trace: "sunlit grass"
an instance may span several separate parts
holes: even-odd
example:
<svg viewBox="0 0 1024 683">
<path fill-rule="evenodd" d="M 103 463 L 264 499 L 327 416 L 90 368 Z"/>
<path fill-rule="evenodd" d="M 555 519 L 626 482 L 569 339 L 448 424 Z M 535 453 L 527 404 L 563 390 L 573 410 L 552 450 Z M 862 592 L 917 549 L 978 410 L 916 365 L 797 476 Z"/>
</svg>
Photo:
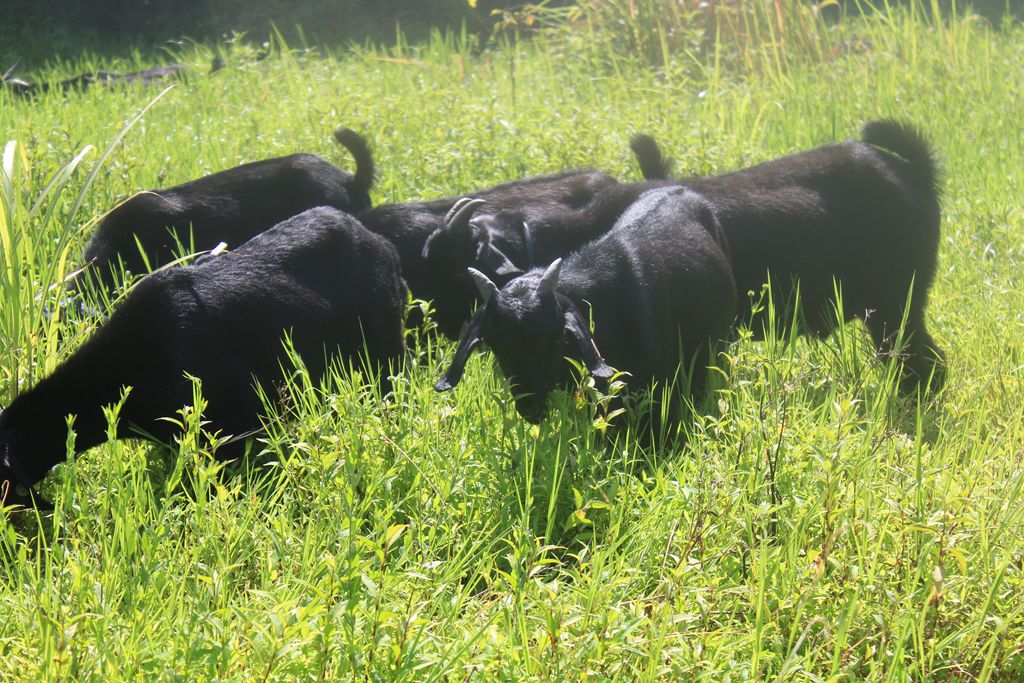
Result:
<svg viewBox="0 0 1024 683">
<path fill-rule="evenodd" d="M 135 191 L 169 185 L 261 157 L 308 150 L 350 169 L 330 133 L 341 122 L 369 136 L 382 173 L 373 198 L 381 202 L 456 194 L 521 175 L 589 165 L 635 179 L 626 141 L 636 131 L 654 134 L 684 175 L 721 172 L 856 134 L 864 120 L 885 115 L 919 124 L 942 157 L 945 176 L 940 262 L 927 322 L 950 359 L 947 388 L 937 396 L 914 401 L 896 394 L 896 362 L 875 359 L 861 325 L 847 325 L 827 340 L 754 341 L 742 331 L 719 358 L 714 393 L 698 402 L 685 438 L 660 448 L 594 429 L 592 405 L 557 396 L 549 420 L 536 428 L 521 421 L 488 354 L 473 359 L 459 388 L 442 396 L 431 389 L 453 351 L 447 342 L 424 338 L 394 377 L 395 394 L 383 404 L 357 375 L 338 370 L 317 384 L 296 373 L 287 404 L 247 459 L 224 466 L 213 459 L 216 442 L 193 410 L 175 416 L 184 426 L 180 442 L 167 449 L 129 441 L 101 446 L 53 471 L 42 488 L 57 507 L 51 518 L 18 513 L 0 527 L 0 680 L 345 680 L 503 680 L 944 679 L 1014 680 L 1024 674 L 1024 468 L 1024 216 L 1019 84 L 1024 81 L 1024 33 L 1016 24 L 997 29 L 970 17 L 936 21 L 895 9 L 821 30 L 820 52 L 761 63 L 669 51 L 658 66 L 609 54 L 611 69 L 561 42 L 508 40 L 481 53 L 467 36 L 435 36 L 431 42 L 333 52 L 281 48 L 261 62 L 241 45 L 223 45 L 229 68 L 206 76 L 212 50 L 193 45 L 174 56 L 196 71 L 124 128 L 160 91 L 129 87 L 17 100 L 0 90 L 0 141 L 5 141 L 0 226 L 0 403 L 6 404 L 72 352 L 98 320 L 60 309 L 60 281 L 75 269 L 92 220 Z M 47 73 L 54 78 L 105 65 L 83 60 Z"/>
</svg>

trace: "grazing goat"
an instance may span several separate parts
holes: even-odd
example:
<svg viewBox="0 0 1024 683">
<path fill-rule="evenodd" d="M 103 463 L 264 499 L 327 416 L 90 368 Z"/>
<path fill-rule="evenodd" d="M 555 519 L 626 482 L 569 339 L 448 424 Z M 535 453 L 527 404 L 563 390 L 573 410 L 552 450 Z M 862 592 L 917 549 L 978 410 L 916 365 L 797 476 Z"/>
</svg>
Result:
<svg viewBox="0 0 1024 683">
<path fill-rule="evenodd" d="M 349 214 L 320 206 L 289 219 L 251 239 L 236 250 L 209 259 L 199 265 L 164 270 L 142 279 L 115 310 L 107 322 L 51 375 L 15 399 L 0 415 L 0 483 L 34 486 L 66 453 L 66 415 L 75 415 L 76 453 L 97 445 L 106 439 L 106 422 L 101 408 L 118 401 L 125 387 L 131 388 L 120 414 L 117 437 L 128 437 L 140 432 L 162 442 L 172 439 L 176 428 L 164 419 L 192 401 L 192 386 L 185 373 L 200 379 L 208 407 L 204 415 L 213 429 L 236 436 L 259 429 L 262 404 L 254 384 L 271 396 L 287 359 L 282 339 L 287 333 L 314 380 L 324 373 L 328 357 L 368 363 L 368 373 L 381 373 L 383 390 L 387 391 L 387 363 L 399 363 L 404 353 L 402 318 L 405 299 L 398 257 L 392 244 L 367 230 Z M 7 502 L 31 502 L 13 488 Z M 217 454 L 230 457 L 238 451 L 235 443 L 235 447 Z"/>
<path fill-rule="evenodd" d="M 56 90 L 63 93 L 72 90 L 84 90 L 94 84 L 107 85 L 141 83 L 147 85 L 171 78 L 179 78 L 188 72 L 188 67 L 182 64 L 154 67 L 146 70 L 124 73 L 108 71 L 98 71 L 86 73 L 54 83 L 33 83 L 13 76 L 19 64 L 15 63 L 0 78 L 0 83 L 16 95 L 25 96 Z"/>
<path fill-rule="evenodd" d="M 892 353 L 901 322 L 905 319 L 903 390 L 910 391 L 931 378 L 930 388 L 938 388 L 944 380 L 944 354 L 926 330 L 924 311 L 936 267 L 940 218 L 938 172 L 928 144 L 914 128 L 891 121 L 871 121 L 863 127 L 861 140 L 827 145 L 723 175 L 674 181 L 700 192 L 713 203 L 728 240 L 739 299 L 739 319 L 748 321 L 764 287 L 771 280 L 771 300 L 778 329 L 783 334 L 796 317 L 802 332 L 825 337 L 837 326 L 835 284 L 841 285 L 843 315 L 847 319 L 862 318 L 879 352 Z M 655 149 L 647 157 L 658 158 L 657 146 L 648 137 L 639 143 Z M 647 171 L 666 176 L 667 163 Z M 752 329 L 763 336 L 763 320 Z M 799 287 L 799 312 L 794 306 Z"/>
<path fill-rule="evenodd" d="M 391 240 L 398 248 L 407 285 L 415 297 L 433 301 L 437 326 L 448 338 L 457 338 L 463 324 L 469 319 L 479 296 L 466 267 L 476 267 L 501 284 L 537 264 L 548 264 L 608 231 L 625 209 L 648 187 L 638 183 L 623 183 L 600 171 L 579 170 L 519 179 L 468 194 L 483 203 L 477 215 L 472 216 L 477 204 L 466 197 L 377 206 L 358 215 L 369 229 Z M 633 147 L 642 169 L 661 174 L 660 153 L 653 143 L 646 147 Z"/>
<path fill-rule="evenodd" d="M 113 209 L 103 218 L 85 249 L 84 259 L 91 266 L 79 276 L 76 286 L 82 288 L 82 278 L 93 277 L 111 294 L 119 262 L 128 271 L 139 274 L 173 261 L 183 247 L 205 252 L 223 241 L 234 248 L 279 222 L 316 206 L 330 206 L 349 213 L 356 213 L 370 207 L 369 192 L 374 176 L 372 156 L 364 139 L 349 129 L 337 128 L 335 138 L 350 151 L 356 162 L 356 171 L 353 176 L 312 154 L 298 154 L 249 163 L 167 189 L 140 192 Z"/>
<path fill-rule="evenodd" d="M 594 376 L 607 379 L 613 374 L 601 354 L 617 369 L 631 373 L 627 383 L 634 388 L 672 381 L 680 367 L 692 366 L 691 387 L 696 392 L 703 386 L 709 352 L 717 341 L 727 337 L 734 319 L 736 296 L 726 242 L 710 203 L 686 188 L 664 188 L 643 193 L 606 234 L 544 269 L 536 268 L 499 288 L 481 273 L 471 270 L 485 302 L 478 310 L 461 339 L 451 365 L 434 389 L 446 392 L 458 383 L 472 349 L 481 341 L 491 348 L 511 385 L 519 415 L 533 423 L 544 416 L 547 393 L 572 381 L 567 356 L 580 359 Z M 589 319 L 593 319 L 594 331 L 591 336 Z"/>
</svg>

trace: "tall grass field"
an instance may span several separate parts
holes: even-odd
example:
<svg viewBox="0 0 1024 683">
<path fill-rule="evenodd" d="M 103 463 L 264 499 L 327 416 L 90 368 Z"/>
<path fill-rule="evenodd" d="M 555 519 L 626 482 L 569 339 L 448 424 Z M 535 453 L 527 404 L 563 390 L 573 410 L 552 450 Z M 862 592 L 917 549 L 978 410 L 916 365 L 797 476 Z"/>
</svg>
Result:
<svg viewBox="0 0 1024 683">
<path fill-rule="evenodd" d="M 717 359 L 712 390 L 695 405 L 683 437 L 660 446 L 604 436 L 593 389 L 555 395 L 547 421 L 533 427 L 517 417 L 506 382 L 487 351 L 473 356 L 462 384 L 446 395 L 433 392 L 455 346 L 435 336 L 410 336 L 410 355 L 386 403 L 342 368 L 316 384 L 300 372 L 247 458 L 225 465 L 212 457 L 217 438 L 199 419 L 203 402 L 168 417 L 184 424 L 179 442 L 163 448 L 130 439 L 97 447 L 57 467 L 41 485 L 55 512 L 0 512 L 0 681 L 524 681 L 789 681 L 1024 681 L 1024 26 L 909 3 L 826 23 L 795 2 L 757 3 L 775 9 L 684 31 L 693 14 L 629 14 L 640 2 L 608 2 L 622 17 L 555 11 L 528 21 L 545 28 L 530 37 L 509 26 L 486 44 L 458 30 L 420 42 L 315 49 L 272 32 L 266 60 L 241 41 L 172 47 L 164 60 L 137 56 L 35 64 L 24 77 L 53 81 L 98 68 L 125 70 L 182 60 L 193 73 L 175 86 L 102 88 L 21 98 L 0 90 L 0 407 L 47 375 L 102 323 L 102 316 L 61 306 L 61 281 L 79 267 L 82 247 L 102 214 L 139 189 L 165 187 L 249 161 L 306 150 L 351 170 L 352 162 L 330 135 L 342 123 L 370 140 L 380 169 L 374 203 L 452 196 L 525 175 L 592 166 L 629 180 L 640 176 L 626 144 L 636 131 L 655 136 L 683 176 L 720 173 L 858 134 L 864 121 L 882 117 L 912 122 L 931 140 L 945 170 L 939 267 L 927 311 L 928 327 L 949 356 L 947 385 L 936 396 L 900 397 L 897 359 L 876 358 L 863 325 L 851 322 L 823 341 L 780 333 L 780 341 L 756 341 L 742 328 Z M 228 67 L 208 75 L 214 52 Z"/>
</svg>

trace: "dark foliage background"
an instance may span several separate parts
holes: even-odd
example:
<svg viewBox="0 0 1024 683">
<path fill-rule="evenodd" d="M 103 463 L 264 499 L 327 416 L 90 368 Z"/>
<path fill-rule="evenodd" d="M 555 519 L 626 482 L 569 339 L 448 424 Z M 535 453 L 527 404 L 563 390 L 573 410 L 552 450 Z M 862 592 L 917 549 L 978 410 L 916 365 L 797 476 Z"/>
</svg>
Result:
<svg viewBox="0 0 1024 683">
<path fill-rule="evenodd" d="M 480 0 L 474 9 L 464 0 L 4 0 L 4 18 L 0 25 L 0 55 L 6 65 L 19 58 L 28 70 L 44 62 L 75 57 L 85 48 L 99 56 L 123 56 L 137 50 L 145 55 L 161 48 L 165 42 L 185 38 L 197 40 L 217 39 L 235 32 L 246 32 L 253 41 L 265 40 L 273 23 L 290 42 L 304 39 L 310 44 L 337 45 L 352 41 L 393 41 L 399 26 L 410 41 L 422 37 L 435 27 L 465 27 L 472 32 L 488 32 L 493 25 L 492 10 L 511 7 L 519 3 L 508 0 Z"/>
<path fill-rule="evenodd" d="M 551 0 L 530 3 L 523 0 L 478 0 L 474 8 L 465 0 L 4 0 L 0 34 L 0 70 L 19 60 L 22 75 L 46 64 L 87 55 L 129 58 L 135 54 L 148 60 L 179 40 L 211 41 L 241 33 L 255 44 L 266 40 L 274 24 L 291 46 L 307 44 L 334 47 L 352 42 L 394 42 L 398 29 L 413 43 L 437 28 L 464 28 L 473 33 L 489 35 L 498 20 L 495 10 L 514 10 L 530 4 L 541 4 L 549 8 L 570 4 L 610 6 L 629 5 L 628 0 Z M 957 12 L 971 11 L 994 24 L 1006 15 L 1024 17 L 1023 0 L 955 0 Z M 870 7 L 864 0 L 839 0 L 838 4 L 803 0 L 821 6 L 828 22 Z M 704 8 L 736 0 L 710 0 L 704 4 L 680 0 L 680 5 L 699 4 Z M 945 13 L 954 6 L 954 0 L 937 0 L 937 6 Z M 775 0 L 748 0 L 769 3 Z M 782 0 L 783 5 L 795 0 Z"/>
</svg>

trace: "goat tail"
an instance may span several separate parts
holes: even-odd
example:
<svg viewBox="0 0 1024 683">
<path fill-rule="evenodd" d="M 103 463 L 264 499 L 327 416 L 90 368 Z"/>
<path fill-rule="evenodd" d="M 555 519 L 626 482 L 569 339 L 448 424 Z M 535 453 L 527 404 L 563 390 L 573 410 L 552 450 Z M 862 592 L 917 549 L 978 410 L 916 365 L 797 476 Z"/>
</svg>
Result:
<svg viewBox="0 0 1024 683">
<path fill-rule="evenodd" d="M 651 136 L 639 133 L 632 136 L 629 143 L 630 147 L 637 159 L 644 180 L 663 180 L 671 178 L 672 172 L 672 161 L 663 155 L 657 143 Z"/>
<path fill-rule="evenodd" d="M 863 142 L 902 158 L 909 166 L 910 178 L 920 189 L 935 194 L 939 194 L 941 182 L 939 169 L 933 152 L 929 143 L 919 129 L 910 124 L 887 119 L 870 121 L 863 126 L 861 138 Z"/>
<path fill-rule="evenodd" d="M 355 160 L 356 168 L 353 178 L 354 186 L 364 192 L 368 192 L 373 185 L 376 171 L 369 145 L 363 137 L 354 131 L 343 126 L 335 128 L 334 135 L 335 139 L 348 150 Z"/>
</svg>

